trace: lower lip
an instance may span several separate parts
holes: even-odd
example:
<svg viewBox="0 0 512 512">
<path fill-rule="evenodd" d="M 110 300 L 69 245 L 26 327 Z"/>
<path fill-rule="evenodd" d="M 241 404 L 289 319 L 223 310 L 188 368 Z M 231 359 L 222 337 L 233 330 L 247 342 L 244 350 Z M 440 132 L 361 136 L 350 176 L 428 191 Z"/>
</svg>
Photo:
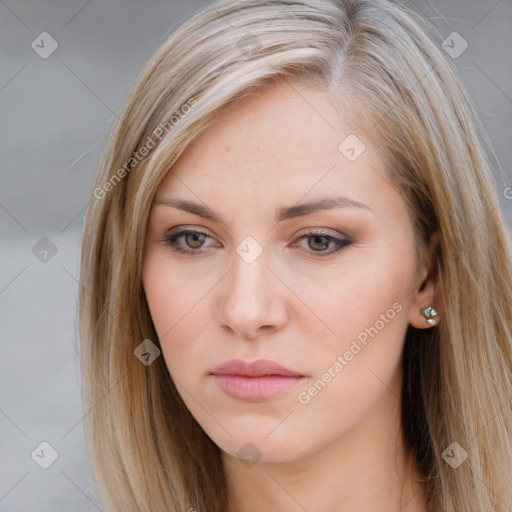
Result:
<svg viewBox="0 0 512 512">
<path fill-rule="evenodd" d="M 272 398 L 295 385 L 302 380 L 302 377 L 294 377 L 275 375 L 270 375 L 258 377 L 251 377 L 235 375 L 213 375 L 217 383 L 224 393 L 234 398 L 249 401 L 264 401 Z"/>
</svg>

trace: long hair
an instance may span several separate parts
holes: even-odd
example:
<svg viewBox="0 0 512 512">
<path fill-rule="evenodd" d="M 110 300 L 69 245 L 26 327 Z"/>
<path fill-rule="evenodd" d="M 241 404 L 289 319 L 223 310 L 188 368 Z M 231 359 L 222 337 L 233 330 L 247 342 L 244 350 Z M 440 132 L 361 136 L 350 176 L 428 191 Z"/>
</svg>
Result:
<svg viewBox="0 0 512 512">
<path fill-rule="evenodd" d="M 151 203 L 156 189 L 187 146 L 228 105 L 278 80 L 306 82 L 328 93 L 351 114 L 352 122 L 363 128 L 386 156 L 391 182 L 399 190 L 414 223 L 418 254 L 422 255 L 434 232 L 440 237 L 433 257 L 444 302 L 442 318 L 437 326 L 423 330 L 409 326 L 405 338 L 402 419 L 406 453 L 414 461 L 426 483 L 429 511 L 504 512 L 512 508 L 512 251 L 496 197 L 494 177 L 485 150 L 491 148 L 466 89 L 442 49 L 436 29 L 404 4 L 385 0 L 224 0 L 200 11 L 176 30 L 153 56 L 134 85 L 109 140 L 90 195 L 83 228 L 79 306 L 85 429 L 94 482 L 109 511 L 226 511 L 226 486 L 219 450 L 187 410 L 172 381 L 162 356 L 147 366 L 135 354 L 145 339 L 159 346 L 142 285 L 141 264 Z M 468 456 L 458 467 L 448 463 L 454 448 Z"/>
</svg>

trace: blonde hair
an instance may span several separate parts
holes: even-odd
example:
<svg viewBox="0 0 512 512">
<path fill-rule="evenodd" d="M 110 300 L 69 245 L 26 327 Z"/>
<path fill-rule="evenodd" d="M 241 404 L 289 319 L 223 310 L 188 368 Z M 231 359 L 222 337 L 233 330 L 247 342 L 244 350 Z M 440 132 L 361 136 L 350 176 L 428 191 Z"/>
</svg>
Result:
<svg viewBox="0 0 512 512">
<path fill-rule="evenodd" d="M 405 341 L 402 419 L 406 448 L 425 480 L 430 511 L 503 512 L 512 506 L 512 414 L 510 398 L 512 387 L 512 252 L 497 201 L 494 181 L 484 149 L 488 144 L 469 95 L 449 60 L 442 54 L 434 28 L 406 6 L 389 0 L 224 0 L 200 11 L 173 33 L 147 64 L 130 94 L 105 151 L 89 201 L 84 224 L 79 305 L 85 423 L 91 466 L 108 511 L 226 511 L 226 489 L 219 448 L 210 440 L 186 408 L 169 375 L 162 356 L 146 367 L 133 354 L 145 338 L 158 345 L 141 282 L 141 265 L 150 206 L 157 187 L 190 142 L 229 104 L 279 80 L 306 82 L 330 94 L 381 149 L 388 162 L 390 180 L 398 187 L 414 221 L 419 256 L 423 255 L 433 232 L 440 236 L 433 260 L 444 300 L 442 321 L 432 329 L 408 329 Z M 455 469 L 441 455 L 455 441 L 469 454 L 467 460 Z"/>
</svg>

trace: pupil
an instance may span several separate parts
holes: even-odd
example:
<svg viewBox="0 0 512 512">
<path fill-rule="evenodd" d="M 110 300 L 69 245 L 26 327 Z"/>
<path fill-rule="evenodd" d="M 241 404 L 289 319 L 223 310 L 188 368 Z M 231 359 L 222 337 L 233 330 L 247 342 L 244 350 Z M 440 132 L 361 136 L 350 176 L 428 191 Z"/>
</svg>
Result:
<svg viewBox="0 0 512 512">
<path fill-rule="evenodd" d="M 192 237 L 193 241 L 192 244 L 188 244 L 192 247 L 195 248 L 201 247 L 201 245 L 204 241 L 204 235 L 197 233 L 193 233 L 195 234 L 190 234 L 187 236 Z M 198 237 L 202 237 L 202 239 L 198 239 Z M 196 243 L 197 245 L 194 244 Z"/>
<path fill-rule="evenodd" d="M 323 242 L 319 242 L 322 247 L 320 248 L 326 248 L 326 245 L 328 245 L 328 242 L 326 237 L 321 235 L 317 235 L 313 238 L 315 245 L 319 239 L 323 239 L 325 241 Z M 313 246 L 312 248 L 314 248 Z M 310 245 L 311 247 L 311 244 Z"/>
</svg>

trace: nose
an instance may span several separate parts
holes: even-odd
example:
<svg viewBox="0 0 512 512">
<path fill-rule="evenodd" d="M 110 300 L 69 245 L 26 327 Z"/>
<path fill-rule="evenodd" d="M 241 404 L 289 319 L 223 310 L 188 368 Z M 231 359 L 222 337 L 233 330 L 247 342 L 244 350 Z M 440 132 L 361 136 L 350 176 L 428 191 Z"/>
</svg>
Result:
<svg viewBox="0 0 512 512">
<path fill-rule="evenodd" d="M 222 327 L 232 331 L 242 338 L 254 338 L 262 334 L 278 330 L 287 322 L 288 316 L 286 301 L 286 288 L 276 276 L 268 267 L 267 253 L 265 251 L 254 261 L 249 263 L 235 253 L 233 267 L 224 281 L 222 292 L 222 298 L 219 310 L 219 319 Z"/>
</svg>

